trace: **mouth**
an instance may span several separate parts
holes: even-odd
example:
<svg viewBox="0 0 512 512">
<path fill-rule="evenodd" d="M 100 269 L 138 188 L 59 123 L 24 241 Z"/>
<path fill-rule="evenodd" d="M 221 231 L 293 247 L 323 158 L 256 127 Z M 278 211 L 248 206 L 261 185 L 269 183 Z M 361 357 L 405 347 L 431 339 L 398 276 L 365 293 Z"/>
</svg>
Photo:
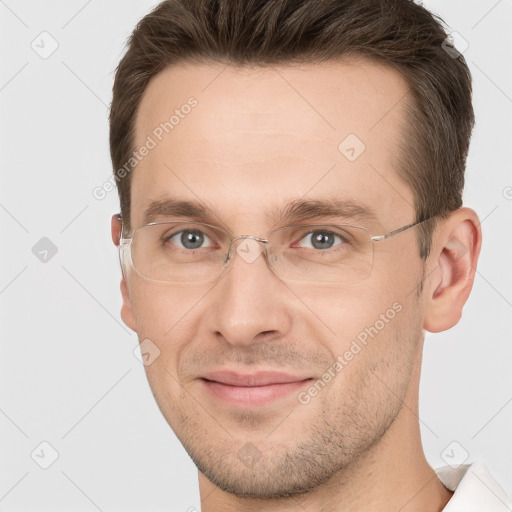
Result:
<svg viewBox="0 0 512 512">
<path fill-rule="evenodd" d="M 217 400 L 236 407 L 257 407 L 267 405 L 290 396 L 301 388 L 309 384 L 314 379 L 309 377 L 296 376 L 284 373 L 274 372 L 261 372 L 250 374 L 241 374 L 229 371 L 209 373 L 199 379 L 209 395 Z"/>
</svg>

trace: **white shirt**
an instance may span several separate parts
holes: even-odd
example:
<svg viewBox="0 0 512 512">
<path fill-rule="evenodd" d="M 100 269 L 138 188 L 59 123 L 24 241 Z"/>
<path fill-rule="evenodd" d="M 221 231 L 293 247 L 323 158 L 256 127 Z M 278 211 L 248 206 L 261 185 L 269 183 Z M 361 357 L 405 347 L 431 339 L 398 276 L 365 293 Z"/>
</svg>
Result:
<svg viewBox="0 0 512 512">
<path fill-rule="evenodd" d="M 435 469 L 436 474 L 446 488 L 452 491 L 455 491 L 452 497 L 448 502 L 442 512 L 512 512 L 512 503 L 507 495 L 497 482 L 493 478 L 482 461 L 476 461 L 470 464 L 463 464 L 454 469 L 450 466 L 445 466 Z"/>
</svg>

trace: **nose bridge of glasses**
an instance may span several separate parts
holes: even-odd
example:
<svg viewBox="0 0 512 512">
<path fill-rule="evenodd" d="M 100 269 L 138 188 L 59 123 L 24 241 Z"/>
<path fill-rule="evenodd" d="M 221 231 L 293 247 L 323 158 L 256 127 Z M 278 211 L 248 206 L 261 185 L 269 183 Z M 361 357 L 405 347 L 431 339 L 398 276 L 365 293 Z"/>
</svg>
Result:
<svg viewBox="0 0 512 512">
<path fill-rule="evenodd" d="M 251 263 L 257 259 L 260 254 L 264 251 L 262 244 L 267 244 L 269 240 L 252 235 L 240 235 L 231 239 L 227 252 L 224 259 L 224 264 L 228 263 L 233 256 L 233 249 L 236 245 L 236 253 L 247 263 Z"/>
</svg>

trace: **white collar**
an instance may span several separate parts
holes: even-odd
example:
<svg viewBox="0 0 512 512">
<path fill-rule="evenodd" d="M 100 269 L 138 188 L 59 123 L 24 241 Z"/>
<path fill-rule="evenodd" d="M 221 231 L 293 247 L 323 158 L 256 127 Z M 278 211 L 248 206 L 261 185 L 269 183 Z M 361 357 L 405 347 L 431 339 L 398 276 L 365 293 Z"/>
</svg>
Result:
<svg viewBox="0 0 512 512">
<path fill-rule="evenodd" d="M 476 461 L 470 464 L 464 464 L 454 468 L 450 466 L 445 466 L 435 469 L 436 474 L 445 487 L 452 491 L 455 491 L 452 497 L 441 512 L 512 512 L 512 503 L 504 491 L 489 473 L 485 464 L 481 461 Z"/>
</svg>

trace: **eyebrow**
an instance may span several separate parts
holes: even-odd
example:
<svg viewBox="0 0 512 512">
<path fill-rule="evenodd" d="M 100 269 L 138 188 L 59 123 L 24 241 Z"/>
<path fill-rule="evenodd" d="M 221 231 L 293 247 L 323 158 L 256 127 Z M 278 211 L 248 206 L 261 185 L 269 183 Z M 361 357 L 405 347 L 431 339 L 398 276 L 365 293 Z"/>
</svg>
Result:
<svg viewBox="0 0 512 512">
<path fill-rule="evenodd" d="M 331 198 L 323 199 L 299 199 L 293 200 L 283 206 L 272 208 L 266 215 L 267 220 L 271 222 L 273 227 L 282 224 L 319 218 L 329 218 L 370 222 L 376 222 L 378 218 L 376 212 L 368 206 L 349 199 Z M 220 212 L 207 207 L 200 202 L 168 198 L 155 200 L 150 203 L 144 214 L 144 224 L 148 224 L 156 221 L 161 218 L 183 217 L 200 221 L 208 221 L 221 219 L 225 216 Z"/>
</svg>

